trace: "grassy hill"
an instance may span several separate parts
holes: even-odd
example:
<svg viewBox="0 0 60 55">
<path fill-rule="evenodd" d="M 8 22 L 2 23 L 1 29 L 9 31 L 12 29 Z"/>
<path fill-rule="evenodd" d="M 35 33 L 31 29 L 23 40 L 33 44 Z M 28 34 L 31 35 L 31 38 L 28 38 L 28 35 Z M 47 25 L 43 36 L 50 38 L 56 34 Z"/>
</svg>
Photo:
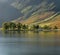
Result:
<svg viewBox="0 0 60 55">
<path fill-rule="evenodd" d="M 60 10 L 59 4 L 60 6 L 60 1 L 58 0 L 9 0 L 8 2 L 4 3 L 0 3 L 0 28 L 3 22 L 5 22 L 13 21 L 14 22 L 21 22 L 23 24 L 29 24 L 27 25 L 33 24 L 31 25 L 36 24 L 41 24 L 39 25 L 43 26 L 45 24 L 50 25 L 51 24 L 51 26 L 54 25 L 50 23 L 55 22 L 52 20 L 58 19 L 56 18 L 55 18 Z M 59 21 L 54 21 L 57 22 L 58 24 Z M 55 25 L 57 25 L 56 23 Z M 43 25 L 42 25 L 42 24 L 43 24 Z"/>
<path fill-rule="evenodd" d="M 37 14 L 32 16 L 26 20 L 19 21 L 19 18 L 18 20 L 14 20 L 14 22 L 21 22 L 23 24 L 33 25 L 36 24 L 34 25 L 39 24 L 40 26 L 44 26 L 47 25 L 53 28 L 55 27 L 53 26 L 58 26 L 56 27 L 60 28 L 60 14 L 58 13 L 54 14 L 54 12 L 50 12 L 40 15 Z M 42 18 L 43 18 L 43 19 L 42 20 Z"/>
<path fill-rule="evenodd" d="M 11 4 L 11 6 L 15 7 L 16 9 L 20 10 L 22 14 L 24 15 L 21 17 L 18 18 L 18 19 L 13 20 L 13 22 L 19 22 L 23 24 L 28 24 L 28 25 L 39 24 L 39 25 L 44 26 L 44 25 L 49 25 L 53 27 L 54 22 L 60 23 L 57 20 L 60 18 L 57 18 L 59 15 L 58 14 L 59 13 L 59 10 L 60 8 L 59 8 L 59 5 L 58 5 L 59 3 L 58 3 L 59 1 L 56 0 L 56 1 L 55 0 L 52 1 L 52 0 L 38 0 L 36 1 L 36 0 L 23 0 L 21 1 L 19 0 L 19 1 L 15 1 L 14 3 Z M 56 24 L 54 26 L 55 26 Z M 58 15 L 58 16 L 57 15 Z M 55 20 L 56 20 L 56 21 Z"/>
<path fill-rule="evenodd" d="M 56 26 L 59 28 L 60 28 L 60 15 L 59 15 L 54 18 L 56 19 L 51 22 L 50 21 L 51 24 L 49 25 L 53 27 Z"/>
<path fill-rule="evenodd" d="M 43 22 L 38 25 L 42 26 L 47 25 L 53 28 L 55 27 L 53 26 L 58 26 L 56 27 L 60 28 L 60 15 L 58 15 L 54 17 L 50 20 L 45 22 Z"/>
</svg>

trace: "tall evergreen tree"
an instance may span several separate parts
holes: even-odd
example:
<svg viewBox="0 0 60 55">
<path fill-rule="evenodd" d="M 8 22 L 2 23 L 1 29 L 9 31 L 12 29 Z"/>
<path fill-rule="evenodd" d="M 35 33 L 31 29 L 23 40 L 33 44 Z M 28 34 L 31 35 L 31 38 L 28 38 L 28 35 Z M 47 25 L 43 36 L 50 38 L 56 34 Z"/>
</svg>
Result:
<svg viewBox="0 0 60 55">
<path fill-rule="evenodd" d="M 25 30 L 28 29 L 28 25 L 25 25 L 25 24 L 21 27 Z"/>
<path fill-rule="evenodd" d="M 17 23 L 17 25 L 16 25 L 18 30 L 21 30 L 22 26 L 22 24 L 21 23 Z"/>
<path fill-rule="evenodd" d="M 12 22 L 9 22 L 9 26 L 11 30 L 14 30 L 16 28 L 16 24 Z"/>
<path fill-rule="evenodd" d="M 4 30 L 8 30 L 9 29 L 9 25 L 6 21 L 6 23 L 3 23 L 3 28 Z"/>
</svg>

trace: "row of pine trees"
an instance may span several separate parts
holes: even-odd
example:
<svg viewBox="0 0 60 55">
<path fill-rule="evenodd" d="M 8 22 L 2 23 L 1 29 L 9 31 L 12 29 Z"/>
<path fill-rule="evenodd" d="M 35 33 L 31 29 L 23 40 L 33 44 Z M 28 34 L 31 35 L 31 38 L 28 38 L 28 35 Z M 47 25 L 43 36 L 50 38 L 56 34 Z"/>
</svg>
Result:
<svg viewBox="0 0 60 55">
<path fill-rule="evenodd" d="M 25 24 L 18 23 L 10 22 L 5 22 L 2 26 L 4 30 L 30 30 L 28 29 L 33 30 L 37 29 L 36 30 L 40 29 L 44 29 L 51 30 L 52 28 L 46 25 L 43 27 L 38 26 L 40 25 L 35 25 L 29 26 Z M 54 29 L 58 29 L 57 25 L 56 27 L 55 25 Z"/>
</svg>

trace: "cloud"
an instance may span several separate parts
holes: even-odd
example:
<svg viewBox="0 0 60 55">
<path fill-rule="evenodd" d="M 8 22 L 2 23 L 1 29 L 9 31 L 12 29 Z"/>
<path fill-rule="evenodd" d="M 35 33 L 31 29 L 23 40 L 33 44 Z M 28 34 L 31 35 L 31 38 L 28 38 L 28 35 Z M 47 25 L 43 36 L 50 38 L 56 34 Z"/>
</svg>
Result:
<svg viewBox="0 0 60 55">
<path fill-rule="evenodd" d="M 8 1 L 9 0 L 0 0 L 0 2 L 4 3 Z"/>
</svg>

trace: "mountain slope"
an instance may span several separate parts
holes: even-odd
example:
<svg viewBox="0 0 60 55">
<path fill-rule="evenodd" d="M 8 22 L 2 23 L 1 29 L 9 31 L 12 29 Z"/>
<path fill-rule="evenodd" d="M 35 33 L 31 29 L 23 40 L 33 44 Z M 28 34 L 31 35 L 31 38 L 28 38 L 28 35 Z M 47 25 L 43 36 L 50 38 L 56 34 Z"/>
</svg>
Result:
<svg viewBox="0 0 60 55">
<path fill-rule="evenodd" d="M 39 25 L 42 26 L 47 25 L 53 28 L 56 26 L 59 28 L 60 28 L 60 14 L 58 15 L 57 15 L 50 20 L 45 22 L 40 23 Z"/>
<path fill-rule="evenodd" d="M 53 22 L 52 21 L 50 25 L 51 27 L 58 26 L 56 27 L 60 28 L 60 15 L 59 15 L 57 16 L 56 16 L 54 21 Z"/>
<path fill-rule="evenodd" d="M 19 21 L 23 24 L 30 24 L 38 22 L 42 22 L 40 21 L 44 20 L 54 14 L 54 12 L 50 11 L 52 12 L 46 12 L 39 15 L 40 14 L 33 15 L 27 19 L 25 20 L 21 20 L 21 22 L 18 18 L 18 20 L 14 20 L 15 22 L 19 22 Z"/>
<path fill-rule="evenodd" d="M 53 19 L 49 17 L 51 17 L 59 12 L 60 12 L 60 6 L 59 8 L 60 2 L 60 0 L 8 0 L 7 2 L 3 3 L 0 2 L 0 21 L 1 19 L 0 26 L 1 26 L 3 22 L 10 21 L 17 22 L 21 22 L 23 24 L 31 24 L 35 23 L 38 24 L 36 23 L 40 24 L 43 20 L 44 23 L 46 21 L 44 20 Z M 49 22 L 49 21 L 48 20 L 48 22 Z"/>
<path fill-rule="evenodd" d="M 18 18 L 18 19 L 14 20 L 14 22 L 21 22 L 22 24 L 28 24 L 28 25 L 30 24 L 33 25 L 33 24 L 39 24 L 40 26 L 48 25 L 50 26 L 53 27 L 57 25 L 60 28 L 60 25 L 59 24 L 60 24 L 59 20 L 60 21 L 60 19 L 59 18 L 60 16 L 58 14 L 59 14 L 60 11 L 60 7 L 59 6 L 60 3 L 59 3 L 60 1 L 59 0 L 57 1 L 57 0 L 38 0 L 36 1 L 36 0 L 29 0 L 27 1 L 27 0 L 23 0 L 21 1 L 19 0 L 19 1 L 15 2 L 13 4 L 11 4 L 13 7 L 17 8 L 18 10 L 20 10 L 23 15 L 23 17 Z M 58 15 L 58 16 L 57 16 Z"/>
<path fill-rule="evenodd" d="M 26 19 L 32 16 L 32 15 L 44 13 L 50 11 L 54 11 L 55 6 L 54 2 L 49 3 L 49 0 L 36 0 L 38 1 L 34 0 L 24 0 L 20 1 L 21 0 L 17 1 L 16 1 L 10 5 L 16 8 L 21 11 L 21 12 L 23 15 L 23 19 Z"/>
</svg>

